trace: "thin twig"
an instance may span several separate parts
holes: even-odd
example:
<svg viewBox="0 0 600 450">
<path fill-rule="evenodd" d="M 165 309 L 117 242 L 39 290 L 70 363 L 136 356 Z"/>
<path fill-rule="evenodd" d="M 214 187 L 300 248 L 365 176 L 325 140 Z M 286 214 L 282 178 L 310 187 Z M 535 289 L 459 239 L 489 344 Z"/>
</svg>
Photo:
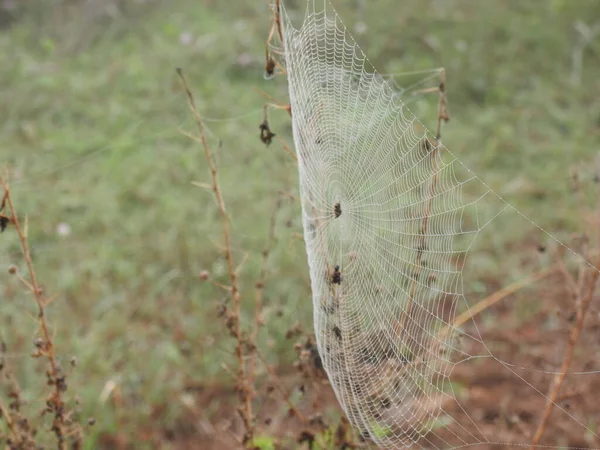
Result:
<svg viewBox="0 0 600 450">
<path fill-rule="evenodd" d="M 586 316 L 592 302 L 600 274 L 597 267 L 600 262 L 600 257 L 590 268 L 588 265 L 591 257 L 587 243 L 588 233 L 584 234 L 584 250 L 585 264 L 581 264 L 578 272 L 576 285 L 574 285 L 574 278 L 566 270 L 564 264 L 560 265 L 561 271 L 567 280 L 567 284 L 575 300 L 575 307 L 576 311 L 575 322 L 571 327 L 567 344 L 567 346 L 559 372 L 555 377 L 546 402 L 546 406 L 540 422 L 531 440 L 531 445 L 530 449 L 532 449 L 540 442 L 545 431 L 553 409 L 559 396 L 561 387 L 570 368 L 576 346 L 582 331 Z M 593 232 L 593 225 L 590 224 L 592 229 L 589 233 Z"/>
<path fill-rule="evenodd" d="M 20 438 L 14 422 L 9 411 L 4 404 L 0 398 L 0 417 L 4 418 L 11 433 L 13 437 L 18 443 L 20 440 Z"/>
<path fill-rule="evenodd" d="M 271 43 L 276 31 L 281 45 L 283 46 L 283 36 L 281 24 L 281 15 L 280 0 L 276 0 L 275 9 L 271 8 L 273 17 L 270 30 L 265 44 L 266 46 L 265 79 L 271 79 L 275 74 L 275 69 L 276 67 L 280 69 L 282 74 L 286 74 L 285 68 L 273 58 L 270 51 L 271 47 Z"/>
<path fill-rule="evenodd" d="M 292 151 L 288 145 L 287 145 L 283 139 L 279 138 L 280 143 L 285 151 L 289 154 L 291 155 L 291 156 L 296 162 L 297 164 L 297 157 L 294 151 Z"/>
<path fill-rule="evenodd" d="M 281 8 L 280 4 L 281 0 L 276 0 L 276 3 L 275 8 L 276 6 L 275 15 L 275 21 L 279 38 L 282 44 L 284 40 L 283 36 L 281 24 Z"/>
<path fill-rule="evenodd" d="M 559 270 L 565 281 L 570 291 L 574 293 L 576 298 L 580 296 L 578 285 L 571 273 L 570 274 L 566 267 L 563 258 L 564 252 L 561 246 L 558 252 L 557 257 L 557 262 Z"/>
<path fill-rule="evenodd" d="M 211 148 L 206 138 L 203 122 L 197 109 L 194 98 L 182 70 L 178 67 L 176 71 L 180 78 L 187 97 L 188 106 L 194 118 L 198 129 L 200 142 L 204 150 L 206 160 L 210 171 L 212 183 L 212 190 L 215 196 L 221 218 L 226 259 L 228 265 L 231 288 L 230 292 L 233 306 L 233 324 L 232 328 L 236 339 L 236 347 L 235 351 L 238 361 L 237 384 L 243 404 L 241 414 L 246 430 L 244 438 L 244 443 L 252 442 L 254 430 L 254 417 L 252 405 L 253 393 L 252 387 L 248 382 L 248 376 L 244 356 L 245 339 L 242 332 L 240 320 L 240 296 L 236 271 L 231 248 L 230 220 L 226 208 L 220 187 L 217 168 Z"/>
<path fill-rule="evenodd" d="M 427 245 L 426 239 L 433 201 L 439 176 L 438 165 L 438 155 L 441 144 L 441 134 L 442 124 L 449 120 L 447 109 L 447 102 L 445 88 L 445 70 L 440 70 L 440 83 L 437 89 L 439 94 L 438 115 L 436 133 L 436 142 L 432 149 L 429 141 L 426 136 L 422 144 L 425 148 L 425 151 L 430 152 L 430 158 L 432 166 L 432 177 L 427 204 L 425 210 L 423 219 L 419 232 L 420 237 L 417 249 L 417 255 L 415 263 L 416 269 L 412 281 L 408 297 L 408 304 L 402 315 L 400 323 L 400 334 L 404 335 L 406 328 L 406 323 L 411 314 L 417 287 L 417 280 L 421 276 L 423 255 Z"/>
<path fill-rule="evenodd" d="M 518 291 L 524 287 L 530 284 L 545 278 L 557 271 L 558 267 L 554 266 L 541 271 L 509 285 L 493 293 L 456 317 L 452 323 L 445 326 L 437 335 L 437 340 L 441 345 L 445 340 L 449 332 L 456 329 L 488 308 L 510 295 Z M 423 357 L 419 357 L 418 359 L 405 366 L 404 371 L 418 366 L 423 363 Z"/>
<path fill-rule="evenodd" d="M 277 215 L 281 207 L 282 197 L 278 196 L 275 207 L 270 219 L 267 242 L 262 253 L 262 261 L 258 279 L 255 284 L 255 302 L 254 306 L 255 312 L 254 328 L 249 340 L 254 347 L 254 351 L 250 356 L 248 366 L 249 382 L 254 385 L 255 375 L 255 355 L 257 351 L 257 341 L 259 332 L 264 323 L 261 315 L 265 285 L 268 273 L 268 262 L 273 246 L 276 241 L 275 233 L 277 221 Z"/>
<path fill-rule="evenodd" d="M 445 336 L 450 329 L 455 329 L 461 326 L 469 320 L 508 296 L 533 283 L 547 277 L 556 272 L 557 268 L 558 267 L 554 266 L 533 274 L 525 278 L 511 284 L 495 292 L 483 299 L 473 306 L 456 317 L 452 323 L 446 327 L 440 332 L 439 336 Z"/>
<path fill-rule="evenodd" d="M 257 348 L 257 354 L 261 360 L 267 371 L 269 375 L 272 379 L 274 383 L 275 388 L 279 391 L 282 397 L 288 406 L 291 412 L 300 420 L 304 423 L 308 422 L 306 418 L 294 405 L 290 399 L 290 395 L 284 388 L 281 381 L 276 373 L 268 363 L 260 351 Z"/>
<path fill-rule="evenodd" d="M 291 108 L 291 104 L 285 104 L 281 103 L 271 95 L 259 88 L 255 87 L 254 90 L 258 93 L 266 98 L 272 102 L 264 105 L 265 110 L 268 107 L 276 109 L 281 109 L 287 111 L 290 116 L 292 115 Z"/>
<path fill-rule="evenodd" d="M 557 264 L 511 284 L 491 294 L 474 305 L 456 317 L 452 323 L 441 330 L 438 336 L 440 340 L 451 330 L 459 327 L 482 312 L 508 296 L 513 294 L 529 284 L 539 281 L 553 274 L 558 271 L 562 272 L 561 265 Z M 599 252 L 595 252 L 593 256 L 597 256 Z"/>
<path fill-rule="evenodd" d="M 589 238 L 597 232 L 597 225 L 593 219 L 586 224 L 586 229 L 582 237 L 582 254 L 584 258 L 584 262 L 580 264 L 576 279 L 568 272 L 562 260 L 562 253 L 559 254 L 559 267 L 566 281 L 567 286 L 575 300 L 575 321 L 571 326 L 568 337 L 567 346 L 560 369 L 555 378 L 547 398 L 546 405 L 540 422 L 532 438 L 530 450 L 534 448 L 540 441 L 544 433 L 553 409 L 559 397 L 562 385 L 571 365 L 577 343 L 583 330 L 584 322 L 592 301 L 600 276 L 600 272 L 597 268 L 600 262 L 600 258 L 597 251 L 591 252 Z M 574 173 L 573 178 L 575 194 L 578 200 L 582 218 L 586 217 L 584 196 L 581 187 L 578 174 Z M 593 257 L 597 261 L 591 263 Z"/>
<path fill-rule="evenodd" d="M 547 399 L 546 406 L 541 420 L 531 442 L 531 450 L 539 443 L 545 431 L 553 408 L 559 396 L 562 384 L 571 365 L 576 345 L 583 329 L 584 321 L 594 295 L 597 283 L 600 276 L 600 272 L 596 269 L 582 265 L 580 272 L 585 274 L 580 277 L 581 283 L 577 292 L 572 293 L 577 296 L 576 302 L 577 308 L 575 324 L 571 328 L 567 344 L 567 348 L 559 372 L 556 376 L 553 384 Z"/>
<path fill-rule="evenodd" d="M 44 298 L 43 291 L 37 280 L 32 260 L 26 232 L 21 225 L 11 195 L 9 184 L 6 178 L 0 174 L 0 184 L 4 191 L 2 205 L 7 205 L 11 215 L 10 220 L 16 230 L 20 243 L 23 255 L 29 273 L 29 281 L 25 283 L 33 294 L 38 307 L 38 317 L 42 338 L 42 342 L 36 342 L 37 349 L 33 355 L 35 357 L 44 356 L 48 361 L 50 366 L 49 375 L 49 383 L 55 388 L 46 402 L 54 415 L 54 420 L 52 429 L 58 439 L 58 448 L 62 450 L 67 448 L 65 438 L 67 434 L 65 418 L 65 404 L 61 394 L 66 388 L 65 377 L 56 359 L 53 339 L 50 333 L 45 313 L 45 308 L 50 302 Z"/>
</svg>

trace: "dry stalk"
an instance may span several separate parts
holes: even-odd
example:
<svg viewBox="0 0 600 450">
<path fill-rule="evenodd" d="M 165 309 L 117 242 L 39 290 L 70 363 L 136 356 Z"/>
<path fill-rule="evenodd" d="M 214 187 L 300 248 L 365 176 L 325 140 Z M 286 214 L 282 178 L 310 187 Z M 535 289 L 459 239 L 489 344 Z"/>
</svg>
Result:
<svg viewBox="0 0 600 450">
<path fill-rule="evenodd" d="M 275 76 L 275 69 L 279 68 L 282 74 L 286 73 L 282 65 L 274 59 L 270 52 L 271 42 L 277 33 L 279 40 L 283 45 L 283 36 L 281 24 L 281 11 L 280 0 L 276 0 L 275 5 L 271 9 L 273 17 L 270 31 L 265 44 L 266 48 L 265 73 L 264 75 L 267 80 Z"/>
<path fill-rule="evenodd" d="M 496 291 L 480 301 L 472 307 L 468 309 L 456 317 L 452 323 L 443 327 L 437 335 L 438 342 L 444 342 L 450 332 L 460 327 L 480 313 L 502 300 L 518 291 L 524 287 L 543 279 L 558 271 L 558 266 L 554 266 L 533 274 L 525 278 Z M 420 366 L 423 362 L 423 357 L 421 356 L 403 368 L 403 372 L 409 369 Z"/>
<path fill-rule="evenodd" d="M 257 350 L 257 355 L 261 360 L 274 384 L 274 387 L 277 389 L 288 406 L 290 412 L 296 416 L 301 422 L 306 423 L 307 421 L 306 417 L 294 406 L 290 399 L 290 393 L 284 388 L 282 383 L 277 374 L 273 369 L 268 363 L 260 351 Z"/>
<path fill-rule="evenodd" d="M 13 439 L 17 440 L 19 436 L 12 417 L 9 410 L 0 398 L 0 419 L 3 418 L 7 424 L 8 428 Z M 7 367 L 5 362 L 4 355 L 6 347 L 4 342 L 0 339 L 0 373 Z M 2 436 L 0 433 L 0 439 Z"/>
<path fill-rule="evenodd" d="M 262 261 L 258 279 L 255 284 L 254 321 L 254 327 L 249 339 L 249 342 L 255 346 L 249 358 L 248 365 L 248 379 L 252 386 L 255 381 L 256 353 L 258 352 L 257 343 L 258 335 L 260 328 L 265 324 L 261 314 L 263 301 L 265 284 L 267 279 L 268 271 L 268 260 L 276 240 L 275 232 L 277 221 L 277 215 L 281 207 L 283 197 L 279 196 L 276 202 L 275 207 L 270 219 L 267 240 L 264 250 L 262 252 Z"/>
<path fill-rule="evenodd" d="M 473 306 L 457 316 L 452 323 L 443 328 L 438 335 L 438 340 L 444 340 L 448 332 L 461 326 L 474 317 L 495 304 L 518 291 L 526 286 L 548 277 L 556 272 L 557 266 L 552 267 L 542 270 L 496 291 L 478 302 Z"/>
<path fill-rule="evenodd" d="M 426 239 L 430 215 L 439 175 L 438 164 L 438 155 L 441 144 L 441 134 L 442 124 L 449 120 L 447 109 L 447 101 L 445 84 L 446 82 L 445 71 L 443 68 L 440 72 L 440 84 L 435 90 L 439 95 L 437 126 L 434 146 L 426 136 L 422 144 L 425 150 L 430 156 L 432 167 L 432 178 L 429 190 L 429 194 L 422 222 L 418 232 L 420 236 L 417 248 L 417 254 L 415 263 L 416 269 L 413 275 L 408 297 L 408 305 L 402 315 L 400 323 L 400 332 L 402 336 L 405 332 L 407 319 L 410 317 L 417 286 L 417 280 L 421 277 L 423 255 L 427 245 Z"/>
<path fill-rule="evenodd" d="M 282 147 L 294 160 L 297 164 L 297 157 L 296 155 L 285 142 L 283 139 L 279 138 L 280 143 Z"/>
<path fill-rule="evenodd" d="M 14 440 L 18 443 L 20 438 L 11 414 L 0 398 L 0 418 L 4 419 Z"/>
<path fill-rule="evenodd" d="M 4 377 L 8 385 L 8 395 L 10 402 L 7 407 L 0 399 L 0 419 L 4 418 L 9 430 L 9 435 L 4 434 L 0 434 L 0 442 L 6 442 L 12 450 L 12 448 L 23 450 L 36 449 L 35 436 L 35 430 L 31 425 L 29 421 L 21 412 L 22 401 L 20 388 L 14 376 L 8 368 L 3 356 L 6 350 L 4 342 L 0 341 L 1 348 L 0 361 L 0 371 L 4 372 Z"/>
<path fill-rule="evenodd" d="M 589 237 L 597 226 L 592 220 L 590 224 L 590 229 L 583 237 L 583 251 L 584 261 L 578 268 L 577 277 L 573 277 L 567 270 L 562 260 L 562 253 L 558 254 L 559 261 L 558 266 L 565 279 L 567 287 L 575 301 L 575 320 L 569 331 L 566 349 L 561 366 L 550 389 L 543 414 L 540 422 L 532 438 L 530 449 L 533 450 L 539 443 L 546 429 L 554 406 L 559 399 L 561 387 L 571 366 L 576 346 L 583 330 L 585 319 L 591 304 L 600 276 L 600 258 L 597 253 L 591 254 L 589 247 Z M 582 197 L 580 187 L 577 182 L 575 190 L 583 206 Z"/>
<path fill-rule="evenodd" d="M 16 267 L 11 266 L 9 273 L 16 275 L 19 280 L 34 296 L 38 310 L 38 320 L 40 336 L 34 342 L 36 348 L 32 355 L 35 358 L 45 358 L 48 362 L 48 368 L 46 372 L 47 384 L 53 388 L 46 400 L 46 408 L 42 414 L 49 413 L 53 415 L 51 430 L 56 437 L 59 450 L 67 449 L 67 439 L 76 435 L 76 445 L 81 443 L 81 429 L 72 422 L 71 415 L 66 406 L 64 393 L 67 389 L 66 376 L 57 360 L 53 338 L 50 332 L 44 309 L 51 303 L 54 297 L 46 297 L 37 279 L 31 256 L 27 233 L 27 222 L 22 226 L 13 203 L 8 179 L 0 174 L 0 184 L 4 192 L 0 206 L 0 212 L 7 206 L 10 217 L 0 214 L 3 224 L 12 223 L 17 233 L 25 262 L 27 267 L 28 277 L 26 278 L 19 273 Z M 9 416 L 4 415 L 8 421 Z"/>
<path fill-rule="evenodd" d="M 581 268 L 588 274 L 582 277 L 583 282 L 581 288 L 582 294 L 576 298 L 577 305 L 576 320 L 569 333 L 567 344 L 567 348 L 559 372 L 556 376 L 547 400 L 545 409 L 539 425 L 532 439 L 531 450 L 538 444 L 544 433 L 553 408 L 558 398 L 562 384 L 571 365 L 576 345 L 583 329 L 584 321 L 594 295 L 596 285 L 600 276 L 600 271 L 589 268 Z"/>
<path fill-rule="evenodd" d="M 232 310 L 230 314 L 226 311 L 222 314 L 226 316 L 228 328 L 236 340 L 235 354 L 238 361 L 238 368 L 236 376 L 237 388 L 243 406 L 238 410 L 244 423 L 245 431 L 243 441 L 245 445 L 250 445 L 254 436 L 255 421 L 252 402 L 254 393 L 245 360 L 246 356 L 246 349 L 253 346 L 248 340 L 241 329 L 240 316 L 240 294 L 237 275 L 233 258 L 231 243 L 230 220 L 225 205 L 219 182 L 217 166 L 210 146 L 206 138 L 203 121 L 197 109 L 194 98 L 182 70 L 177 68 L 177 73 L 181 80 L 187 99 L 188 105 L 197 126 L 199 136 L 193 138 L 201 143 L 211 175 L 211 182 L 210 189 L 214 194 L 221 219 L 224 244 L 224 251 L 229 271 L 230 285 L 228 289 L 232 302 Z"/>
</svg>

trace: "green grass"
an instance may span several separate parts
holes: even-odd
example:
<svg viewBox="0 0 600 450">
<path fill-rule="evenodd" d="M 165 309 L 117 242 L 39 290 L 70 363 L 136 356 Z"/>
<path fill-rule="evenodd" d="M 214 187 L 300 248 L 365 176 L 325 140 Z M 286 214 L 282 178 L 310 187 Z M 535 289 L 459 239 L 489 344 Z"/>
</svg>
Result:
<svg viewBox="0 0 600 450">
<path fill-rule="evenodd" d="M 165 403 L 168 409 L 161 424 L 170 425 L 181 409 L 177 396 L 186 382 L 224 377 L 221 365 L 231 360 L 229 343 L 215 317 L 214 305 L 226 295 L 198 280 L 199 271 L 208 269 L 216 280 L 225 280 L 225 265 L 217 244 L 221 237 L 216 207 L 210 194 L 192 186 L 191 181 L 207 181 L 208 175 L 201 148 L 179 133 L 178 128 L 194 131 L 174 70 L 182 66 L 191 83 L 204 117 L 224 120 L 207 122 L 218 156 L 222 185 L 233 223 L 235 257 L 242 265 L 242 287 L 251 290 L 278 190 L 296 192 L 295 165 L 276 143 L 266 149 L 257 138 L 264 100 L 253 88 L 263 89 L 286 102 L 285 79 L 267 82 L 262 79 L 264 44 L 270 21 L 265 1 L 245 1 L 234 8 L 221 2 L 180 0 L 163 4 L 128 5 L 127 11 L 93 21 L 76 2 L 43 20 L 41 11 L 25 11 L 13 26 L 0 32 L 0 161 L 11 169 L 13 192 L 18 209 L 28 220 L 37 273 L 47 290 L 60 295 L 49 312 L 64 363 L 75 353 L 80 362 L 71 379 L 71 390 L 83 399 L 83 414 L 96 416 L 95 434 L 147 427 L 154 408 Z M 576 226 L 569 188 L 569 167 L 590 163 L 600 145 L 600 43 L 596 40 L 586 49 L 580 83 L 572 83 L 571 54 L 578 40 L 573 23 L 600 16 L 600 4 L 593 1 L 514 1 L 507 3 L 460 1 L 435 2 L 382 0 L 376 2 L 339 0 L 333 1 L 351 31 L 361 22 L 368 28 L 356 38 L 379 71 L 385 73 L 447 67 L 451 120 L 443 132 L 446 145 L 496 191 L 544 227 L 562 233 Z M 266 289 L 266 316 L 282 309 L 284 316 L 271 320 L 260 339 L 274 342 L 273 360 L 290 360 L 294 351 L 281 338 L 289 324 L 299 320 L 310 328 L 312 313 L 304 248 L 291 237 L 300 230 L 299 204 L 287 204 L 280 213 L 279 242 L 271 261 L 271 280 Z M 36 406 L 34 363 L 28 359 L 34 329 L 33 302 L 8 275 L 2 278 L 1 332 L 9 347 L 19 376 Z M 510 262 L 522 256 L 505 248 L 523 237 L 520 230 L 503 226 L 493 229 L 490 254 L 477 256 L 486 269 L 502 280 L 517 276 Z M 126 402 L 122 409 L 99 403 L 99 394 L 110 379 L 119 383 Z M 19 261 L 16 236 L 6 232 L 0 239 L 0 267 Z M 435 126 L 435 96 L 411 103 L 420 117 L 431 127 Z M 284 113 L 271 113 L 272 130 L 291 143 L 290 122 Z M 69 223 L 72 233 L 61 238 L 55 230 L 60 223 Z M 181 33 L 190 33 L 192 44 L 181 44 Z"/>
</svg>

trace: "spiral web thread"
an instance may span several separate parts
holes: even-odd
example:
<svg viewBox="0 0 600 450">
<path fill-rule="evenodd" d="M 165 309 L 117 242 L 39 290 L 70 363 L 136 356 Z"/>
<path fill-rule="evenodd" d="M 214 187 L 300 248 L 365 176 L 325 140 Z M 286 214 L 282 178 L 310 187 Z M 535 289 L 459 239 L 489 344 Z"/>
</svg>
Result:
<svg viewBox="0 0 600 450">
<path fill-rule="evenodd" d="M 303 25 L 296 30 L 282 5 L 283 52 L 293 118 L 293 132 L 298 162 L 304 231 L 313 293 L 315 333 L 322 362 L 341 406 L 364 438 L 384 448 L 454 448 L 491 442 L 464 409 L 470 426 L 449 422 L 443 410 L 449 401 L 457 401 L 448 378 L 456 364 L 475 357 L 458 349 L 458 336 L 462 333 L 452 326 L 458 303 L 463 302 L 462 271 L 465 258 L 476 236 L 495 218 L 511 207 L 476 177 L 422 126 L 382 77 L 369 67 L 368 62 L 328 3 L 317 7 L 314 0 L 308 0 Z M 499 362 L 541 395 L 537 390 L 505 363 Z M 562 410 L 584 428 L 581 422 Z M 479 337 L 470 337 L 483 344 Z"/>
</svg>

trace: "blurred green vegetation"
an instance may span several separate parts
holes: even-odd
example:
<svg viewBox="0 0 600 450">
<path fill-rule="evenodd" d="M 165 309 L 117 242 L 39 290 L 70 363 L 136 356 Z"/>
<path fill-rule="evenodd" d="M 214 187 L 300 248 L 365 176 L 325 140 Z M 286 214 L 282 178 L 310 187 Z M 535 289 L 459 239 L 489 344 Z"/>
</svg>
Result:
<svg viewBox="0 0 600 450">
<path fill-rule="evenodd" d="M 222 364 L 231 361 L 231 347 L 215 316 L 215 305 L 227 295 L 199 279 L 200 270 L 208 270 L 215 281 L 226 281 L 225 265 L 219 245 L 221 235 L 216 207 L 210 194 L 190 184 L 208 179 L 202 149 L 178 130 L 194 130 L 174 69 L 181 66 L 191 83 L 217 153 L 224 194 L 233 225 L 235 258 L 241 265 L 243 301 L 250 301 L 278 191 L 296 192 L 296 168 L 277 140 L 267 148 L 257 138 L 264 100 L 257 88 L 286 103 L 285 79 L 263 80 L 264 44 L 271 18 L 265 0 L 230 2 L 178 0 L 169 2 L 61 1 L 49 6 L 38 1 L 18 8 L 0 32 L 0 162 L 11 171 L 13 195 L 20 214 L 27 215 L 37 274 L 48 291 L 59 294 L 49 313 L 64 364 L 75 354 L 80 362 L 70 379 L 70 389 L 82 399 L 82 415 L 96 417 L 89 449 L 100 434 L 173 426 L 183 407 L 179 397 L 186 384 L 224 378 Z M 571 168 L 590 162 L 600 146 L 600 40 L 593 40 L 583 48 L 581 71 L 572 61 L 582 42 L 576 24 L 600 18 L 600 3 L 593 0 L 478 2 L 466 0 L 334 0 L 335 8 L 379 72 L 396 74 L 445 66 L 451 119 L 444 131 L 444 143 L 487 184 L 545 228 L 567 233 L 578 225 L 569 190 Z M 299 203 L 287 202 L 278 215 L 278 244 L 270 261 L 264 315 L 269 322 L 260 335 L 272 361 L 291 361 L 294 352 L 281 336 L 296 320 L 311 328 L 312 308 L 304 248 L 293 235 L 301 231 Z M 0 331 L 33 410 L 41 408 L 35 362 L 28 357 L 35 331 L 34 303 L 8 274 L 1 278 Z M 522 229 L 494 228 L 493 253 L 475 257 L 482 277 L 502 283 L 519 274 L 518 260 Z M 431 128 L 435 125 L 436 97 L 409 95 L 410 106 Z M 0 269 L 21 261 L 16 235 L 4 232 L 0 241 Z M 284 112 L 270 112 L 272 129 L 291 145 L 291 123 Z M 118 384 L 125 405 L 101 401 L 100 394 L 110 380 Z M 489 288 L 472 275 L 471 289 L 484 294 Z M 413 85 L 415 78 L 396 76 L 398 86 Z M 299 9 L 303 1 L 289 1 L 286 9 Z"/>
</svg>

